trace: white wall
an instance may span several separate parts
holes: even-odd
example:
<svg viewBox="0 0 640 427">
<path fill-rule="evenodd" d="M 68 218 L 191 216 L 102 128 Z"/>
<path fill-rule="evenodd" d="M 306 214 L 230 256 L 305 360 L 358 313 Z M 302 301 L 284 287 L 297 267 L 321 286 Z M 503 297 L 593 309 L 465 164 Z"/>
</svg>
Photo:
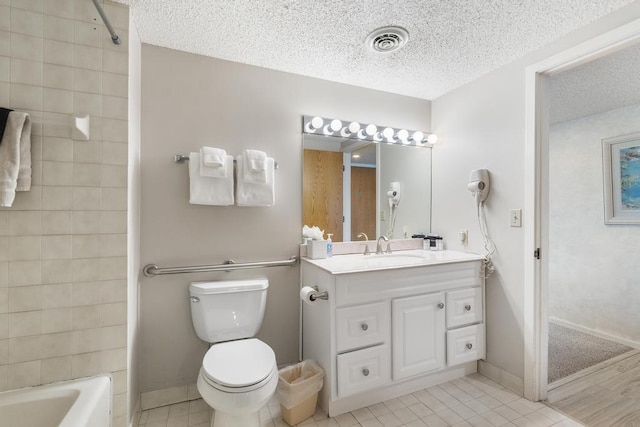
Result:
<svg viewBox="0 0 640 427">
<path fill-rule="evenodd" d="M 551 129 L 549 141 L 550 146 L 549 159 L 550 180 L 549 203 L 549 238 L 550 250 L 549 273 L 549 316 L 620 339 L 634 341 L 640 345 L 640 293 L 638 278 L 640 274 L 640 225 L 604 225 L 602 139 L 624 135 L 640 131 L 640 104 L 554 125 Z"/>
<path fill-rule="evenodd" d="M 138 346 L 139 318 L 138 278 L 140 269 L 140 133 L 141 99 L 141 43 L 133 20 L 130 15 L 129 40 L 129 131 L 128 210 L 128 231 L 127 235 L 128 241 L 127 308 L 127 328 L 128 352 L 127 356 L 128 376 L 128 414 L 131 419 L 139 396 L 139 372 L 138 368 L 139 356 Z"/>
<path fill-rule="evenodd" d="M 496 256 L 497 272 L 487 281 L 487 362 L 520 379 L 524 378 L 523 283 L 524 256 L 532 256 L 533 248 L 524 249 L 524 238 L 522 228 L 509 228 L 509 209 L 523 207 L 524 173 L 525 157 L 524 153 L 525 93 L 525 67 L 588 39 L 640 17 L 640 2 L 636 2 L 571 34 L 519 60 L 505 66 L 435 100 L 432 106 L 432 131 L 441 137 L 433 152 L 433 198 L 432 229 L 444 234 L 449 249 L 461 248 L 457 243 L 457 232 L 462 229 L 469 229 L 469 249 L 481 251 L 482 246 L 477 223 L 475 205 L 466 186 L 471 168 L 489 168 L 491 175 L 491 192 L 487 201 L 487 216 L 489 232 L 499 250 Z M 533 212 L 523 212 L 524 218 Z"/>
<path fill-rule="evenodd" d="M 239 64 L 142 44 L 142 177 L 141 264 L 156 263 L 161 266 L 174 266 L 218 263 L 231 258 L 238 262 L 285 259 L 298 254 L 302 224 L 302 114 L 315 115 L 430 131 L 430 102 L 386 93 Z M 298 356 L 299 267 L 277 268 L 141 278 L 141 307 L 140 356 L 141 388 L 143 392 L 194 383 L 207 345 L 198 339 L 192 327 L 187 289 L 190 281 L 235 279 L 264 276 L 270 280 L 265 320 L 258 336 L 274 348 L 278 364 L 294 362 Z M 188 204 L 188 165 L 172 163 L 174 154 L 191 152 L 206 144 L 221 147 L 234 155 L 249 147 L 265 150 L 278 161 L 280 166 L 276 173 L 276 205 L 271 208 L 252 208 L 201 206 Z"/>
</svg>

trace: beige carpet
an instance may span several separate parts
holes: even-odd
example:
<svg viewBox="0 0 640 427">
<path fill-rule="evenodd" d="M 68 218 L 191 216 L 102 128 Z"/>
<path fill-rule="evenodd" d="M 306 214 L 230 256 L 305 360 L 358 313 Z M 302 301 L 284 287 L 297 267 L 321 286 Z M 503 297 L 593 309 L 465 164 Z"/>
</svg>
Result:
<svg viewBox="0 0 640 427">
<path fill-rule="evenodd" d="M 632 350 L 632 348 L 610 341 L 549 322 L 549 343 L 548 384 L 558 380 L 601 362 Z"/>
</svg>

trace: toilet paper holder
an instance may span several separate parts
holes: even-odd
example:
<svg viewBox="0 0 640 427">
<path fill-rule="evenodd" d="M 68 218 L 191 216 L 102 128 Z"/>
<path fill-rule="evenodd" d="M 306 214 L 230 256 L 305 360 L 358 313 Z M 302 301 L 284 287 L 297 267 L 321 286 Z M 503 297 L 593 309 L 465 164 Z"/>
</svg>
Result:
<svg viewBox="0 0 640 427">
<path fill-rule="evenodd" d="M 316 292 L 316 293 L 311 295 L 310 297 L 311 301 L 315 301 L 319 299 L 326 300 L 330 299 L 329 298 L 328 293 L 327 291 L 319 292 L 319 287 L 317 286 L 311 286 Z"/>
</svg>

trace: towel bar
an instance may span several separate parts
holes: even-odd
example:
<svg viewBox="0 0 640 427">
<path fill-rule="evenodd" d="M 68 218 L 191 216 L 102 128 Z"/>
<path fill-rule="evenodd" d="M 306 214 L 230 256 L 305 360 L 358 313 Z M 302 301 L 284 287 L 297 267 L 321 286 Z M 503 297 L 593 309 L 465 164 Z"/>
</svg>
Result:
<svg viewBox="0 0 640 427">
<path fill-rule="evenodd" d="M 176 154 L 175 156 L 174 154 L 174 162 L 177 163 L 182 163 L 189 160 L 189 156 L 187 155 Z M 277 169 L 278 169 L 279 165 L 277 161 L 274 161 L 274 168 Z M 238 163 L 237 162 L 234 158 L 234 164 Z"/>
<path fill-rule="evenodd" d="M 153 277 L 157 275 L 191 273 L 217 271 L 228 271 L 242 269 L 246 269 L 266 267 L 289 266 L 295 266 L 298 262 L 298 257 L 294 256 L 288 260 L 276 261 L 267 261 L 244 263 L 236 263 L 232 260 L 229 260 L 222 264 L 214 265 L 187 266 L 179 267 L 167 267 L 161 268 L 154 264 L 148 264 L 143 269 L 143 274 L 147 277 Z"/>
</svg>

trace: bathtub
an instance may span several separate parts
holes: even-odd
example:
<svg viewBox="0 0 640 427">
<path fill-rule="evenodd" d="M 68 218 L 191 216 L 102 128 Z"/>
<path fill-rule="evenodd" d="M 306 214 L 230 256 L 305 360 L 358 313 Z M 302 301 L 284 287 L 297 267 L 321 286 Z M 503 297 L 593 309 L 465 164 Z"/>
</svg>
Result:
<svg viewBox="0 0 640 427">
<path fill-rule="evenodd" d="M 110 427 L 111 399 L 111 378 L 107 376 L 99 376 L 91 378 L 76 380 L 4 392 L 0 394 L 0 427 Z"/>
</svg>

